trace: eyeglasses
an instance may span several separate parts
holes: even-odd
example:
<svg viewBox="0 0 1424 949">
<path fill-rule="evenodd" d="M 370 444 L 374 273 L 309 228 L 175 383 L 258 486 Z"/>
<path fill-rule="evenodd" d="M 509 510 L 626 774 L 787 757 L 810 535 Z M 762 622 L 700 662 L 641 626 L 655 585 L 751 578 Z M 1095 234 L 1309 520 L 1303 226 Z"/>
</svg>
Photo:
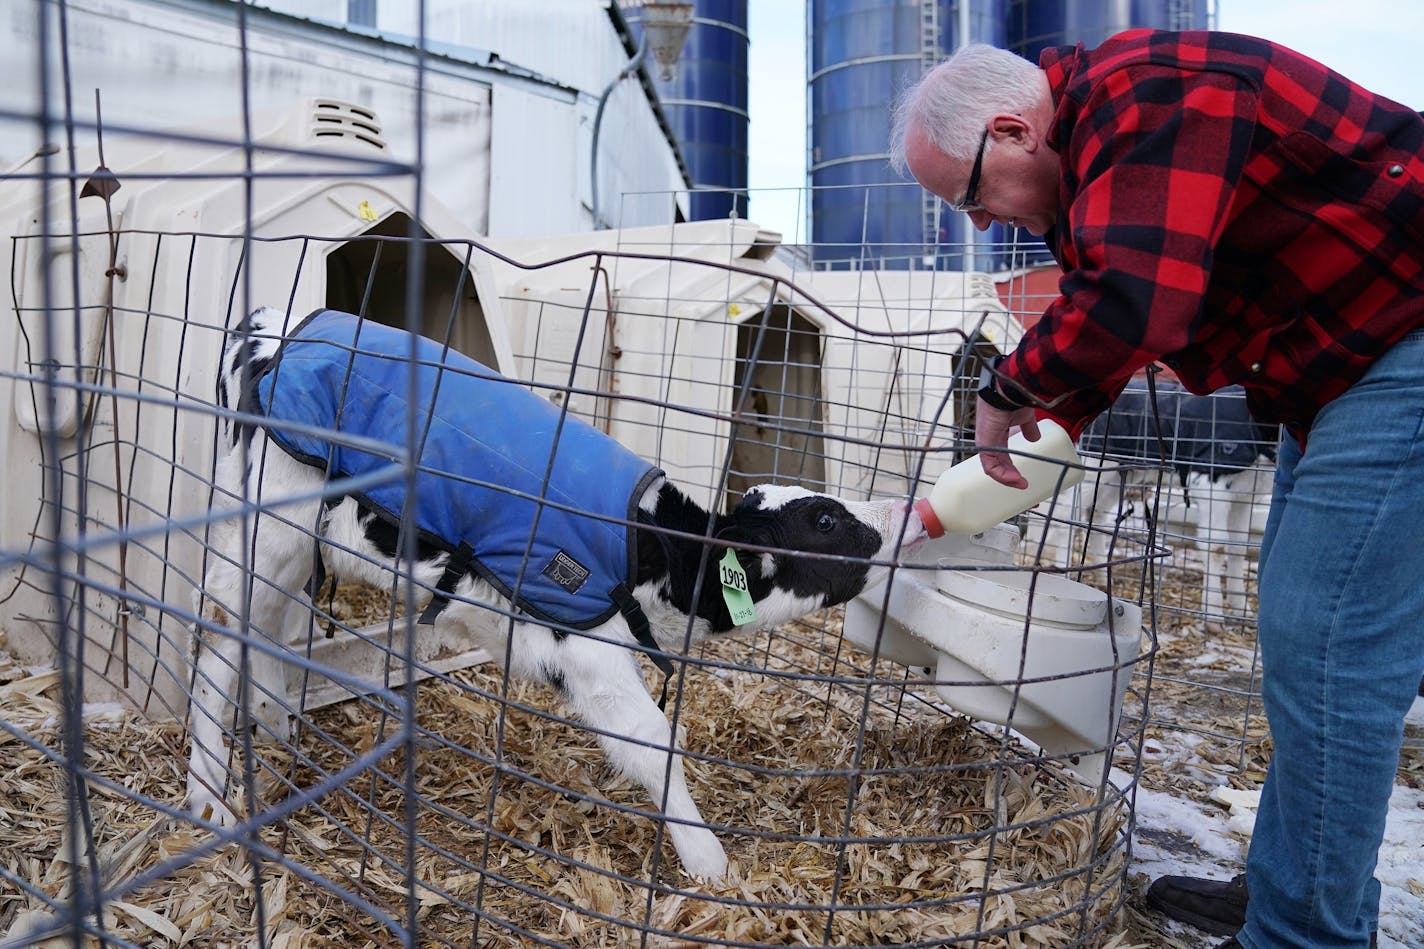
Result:
<svg viewBox="0 0 1424 949">
<path fill-rule="evenodd" d="M 952 210 L 963 212 L 969 212 L 983 210 L 982 206 L 977 202 L 977 196 L 982 168 L 983 159 L 990 128 L 986 126 L 977 151 L 963 199 L 959 202 L 949 204 Z"/>
</svg>

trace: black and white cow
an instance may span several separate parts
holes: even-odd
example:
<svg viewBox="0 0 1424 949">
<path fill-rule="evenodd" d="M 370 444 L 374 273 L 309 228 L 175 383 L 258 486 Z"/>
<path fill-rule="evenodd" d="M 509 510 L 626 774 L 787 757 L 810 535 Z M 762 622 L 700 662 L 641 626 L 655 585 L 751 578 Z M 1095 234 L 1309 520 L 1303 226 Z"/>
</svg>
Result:
<svg viewBox="0 0 1424 949">
<path fill-rule="evenodd" d="M 720 878 L 728 858 L 690 796 L 667 719 L 648 693 L 635 653 L 648 652 L 668 672 L 667 658 L 708 635 L 772 626 L 854 597 L 898 555 L 924 538 L 923 525 L 903 501 L 852 502 L 786 485 L 750 489 L 730 514 L 709 513 L 653 468 L 601 433 L 564 415 L 546 400 L 472 363 L 462 365 L 500 385 L 486 406 L 445 379 L 431 397 L 437 424 L 453 420 L 455 446 L 422 451 L 417 491 L 438 498 L 434 516 L 467 536 L 441 538 L 421 518 L 417 559 L 409 565 L 419 603 L 434 603 L 429 612 L 493 654 L 513 675 L 550 683 L 578 718 L 593 728 L 611 764 L 642 785 L 667 816 L 667 829 L 685 871 L 694 877 Z M 389 486 L 397 494 L 341 494 L 337 479 L 355 475 L 333 444 L 282 428 L 290 403 L 340 404 L 370 367 L 341 364 L 354 347 L 316 338 L 295 349 L 290 337 L 333 316 L 319 313 L 289 332 L 279 311 L 263 308 L 230 335 L 220 368 L 220 402 L 252 415 L 224 418 L 217 470 L 211 562 L 199 600 L 200 642 L 190 727 L 189 807 L 224 825 L 235 819 L 226 798 L 240 639 L 235 621 L 245 588 L 251 586 L 247 623 L 280 644 L 283 615 L 312 571 L 314 532 L 327 574 L 389 588 L 400 561 L 396 515 L 406 482 Z M 571 481 L 633 484 L 613 514 L 622 524 L 559 509 L 558 496 L 492 484 L 483 501 L 468 502 L 441 494 L 443 483 L 503 478 L 510 457 L 555 485 L 566 447 L 581 441 L 587 456 Z M 366 421 L 404 414 L 400 398 L 377 383 L 347 406 Z M 519 515 L 512 538 L 490 540 L 484 520 L 514 507 Z M 570 591 L 610 584 L 582 614 L 564 611 Z M 558 527 L 550 548 L 530 539 L 534 511 Z M 495 414 L 519 419 L 481 446 L 479 429 Z M 358 320 L 360 347 L 375 333 L 397 334 L 402 353 L 412 336 Z M 327 346 L 337 369 L 302 373 L 301 364 Z M 572 536 L 588 527 L 612 544 L 582 548 Z M 371 429 L 339 415 L 336 429 L 370 436 Z M 520 456 L 511 443 L 540 438 L 538 449 Z M 258 501 L 250 518 L 235 517 L 243 498 Z M 745 612 L 735 592 L 744 584 L 755 618 Z M 292 384 L 285 402 L 275 377 L 284 374 Z M 556 439 L 535 431 L 547 423 L 560 425 Z M 437 350 L 437 362 L 448 369 L 456 355 Z M 727 549 L 736 551 L 730 574 L 721 565 Z M 631 465 L 631 476 L 619 483 L 619 465 Z M 557 444 L 558 464 L 545 465 Z"/>
<path fill-rule="evenodd" d="M 1200 545 L 1206 550 L 1207 576 L 1203 606 L 1211 632 L 1221 630 L 1220 616 L 1242 616 L 1246 607 L 1246 555 L 1253 507 L 1261 496 L 1268 497 L 1279 436 L 1277 426 L 1257 422 L 1249 413 L 1242 388 L 1234 385 L 1202 397 L 1191 393 L 1177 383 L 1162 379 L 1155 380 L 1155 405 L 1146 379 L 1133 379 L 1110 409 L 1094 420 L 1078 440 L 1079 453 L 1087 463 L 1165 466 L 1176 476 Z M 1084 481 L 1077 489 L 1083 519 L 1094 525 L 1086 555 L 1089 562 L 1100 562 L 1107 557 L 1106 544 L 1112 533 L 1140 505 L 1145 521 L 1152 513 L 1152 494 L 1159 482 L 1157 469 L 1124 467 Z"/>
</svg>

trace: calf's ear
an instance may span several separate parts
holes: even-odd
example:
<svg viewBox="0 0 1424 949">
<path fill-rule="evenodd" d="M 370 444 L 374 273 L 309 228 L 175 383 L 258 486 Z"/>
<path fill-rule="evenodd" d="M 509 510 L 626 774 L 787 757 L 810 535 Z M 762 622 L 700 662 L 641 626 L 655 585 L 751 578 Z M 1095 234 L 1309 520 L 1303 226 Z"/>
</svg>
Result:
<svg viewBox="0 0 1424 949">
<path fill-rule="evenodd" d="M 778 555 L 760 551 L 745 550 L 742 545 L 771 546 L 768 542 L 757 537 L 743 525 L 731 524 L 724 527 L 716 533 L 716 539 L 729 543 L 736 554 L 738 561 L 749 576 L 768 577 L 775 573 L 778 566 Z M 714 559 L 719 561 L 722 557 L 725 547 L 714 551 Z"/>
<path fill-rule="evenodd" d="M 747 543 L 749 539 L 747 532 L 742 525 L 735 523 L 730 523 L 717 530 L 713 535 L 715 539 L 732 544 Z"/>
</svg>

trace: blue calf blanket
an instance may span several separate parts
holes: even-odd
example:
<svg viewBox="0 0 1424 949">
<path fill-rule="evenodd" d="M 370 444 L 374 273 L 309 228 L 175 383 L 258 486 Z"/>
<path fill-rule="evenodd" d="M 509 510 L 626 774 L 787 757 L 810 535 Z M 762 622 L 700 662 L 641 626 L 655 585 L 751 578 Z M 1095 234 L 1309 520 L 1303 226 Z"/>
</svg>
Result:
<svg viewBox="0 0 1424 949">
<path fill-rule="evenodd" d="M 270 437 L 297 459 L 326 471 L 329 477 L 358 477 L 387 468 L 410 446 L 419 446 L 412 515 L 422 541 L 452 553 L 442 590 L 448 592 L 468 564 L 530 617 L 581 630 L 600 624 L 630 605 L 631 568 L 636 564 L 636 531 L 617 521 L 636 521 L 641 494 L 662 472 L 609 437 L 522 386 L 437 342 L 345 313 L 321 309 L 304 320 L 253 384 L 259 410 L 265 416 L 391 444 L 390 455 L 378 455 L 345 442 L 278 426 L 266 428 Z M 397 526 L 408 501 L 404 474 L 354 495 Z M 413 438 L 406 428 L 412 352 L 417 363 Z"/>
</svg>

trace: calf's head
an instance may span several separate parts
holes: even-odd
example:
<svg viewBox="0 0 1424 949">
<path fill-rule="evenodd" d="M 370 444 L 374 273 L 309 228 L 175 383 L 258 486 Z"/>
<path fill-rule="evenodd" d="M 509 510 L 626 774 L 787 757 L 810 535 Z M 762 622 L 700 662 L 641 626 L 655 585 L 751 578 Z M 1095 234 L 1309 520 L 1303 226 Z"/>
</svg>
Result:
<svg viewBox="0 0 1424 949">
<path fill-rule="evenodd" d="M 900 500 L 852 502 L 790 486 L 763 485 L 750 490 L 731 513 L 717 536 L 739 548 L 738 558 L 745 570 L 760 625 L 773 625 L 851 599 L 884 572 L 897 553 L 917 545 L 927 536 L 917 516 Z M 749 550 L 744 547 L 774 548 L 767 551 Z"/>
</svg>

